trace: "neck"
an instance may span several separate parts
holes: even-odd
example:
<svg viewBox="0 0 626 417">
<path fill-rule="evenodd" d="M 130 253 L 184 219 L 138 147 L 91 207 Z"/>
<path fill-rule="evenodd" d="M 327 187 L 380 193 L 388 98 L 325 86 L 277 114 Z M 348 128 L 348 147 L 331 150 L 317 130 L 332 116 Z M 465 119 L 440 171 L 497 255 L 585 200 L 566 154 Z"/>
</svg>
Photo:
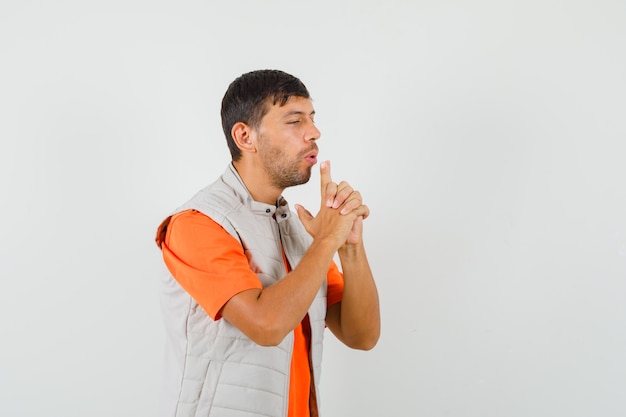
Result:
<svg viewBox="0 0 626 417">
<path fill-rule="evenodd" d="M 267 175 L 262 167 L 255 167 L 251 161 L 245 162 L 243 157 L 240 161 L 233 161 L 233 165 L 237 171 L 248 191 L 255 201 L 274 205 L 282 193 L 284 189 L 277 188 L 271 184 Z"/>
</svg>

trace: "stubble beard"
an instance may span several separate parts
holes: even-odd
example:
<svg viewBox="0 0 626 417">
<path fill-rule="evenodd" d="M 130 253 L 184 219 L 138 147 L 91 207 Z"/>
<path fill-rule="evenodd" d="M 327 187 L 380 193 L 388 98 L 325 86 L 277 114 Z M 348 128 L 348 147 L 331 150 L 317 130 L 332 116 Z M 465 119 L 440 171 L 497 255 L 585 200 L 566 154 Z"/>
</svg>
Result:
<svg viewBox="0 0 626 417">
<path fill-rule="evenodd" d="M 301 165 L 305 155 L 315 148 L 301 152 L 291 161 L 289 157 L 281 148 L 269 145 L 267 140 L 264 139 L 259 142 L 260 146 L 259 150 L 262 161 L 266 171 L 273 186 L 282 189 L 293 186 L 304 184 L 309 181 L 311 174 L 312 166 L 308 166 L 304 170 Z"/>
</svg>

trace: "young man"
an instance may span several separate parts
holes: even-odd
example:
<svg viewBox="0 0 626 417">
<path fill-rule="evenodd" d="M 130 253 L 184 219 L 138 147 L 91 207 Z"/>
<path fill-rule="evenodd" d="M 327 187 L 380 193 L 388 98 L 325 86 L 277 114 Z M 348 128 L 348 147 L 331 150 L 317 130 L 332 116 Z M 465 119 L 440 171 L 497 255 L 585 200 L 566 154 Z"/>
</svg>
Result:
<svg viewBox="0 0 626 417">
<path fill-rule="evenodd" d="M 362 202 L 360 193 L 345 182 L 332 182 L 329 162 L 321 162 L 321 207 L 316 216 L 297 204 L 295 218 L 281 194 L 285 188 L 307 182 L 317 161 L 319 132 L 314 123 L 315 112 L 307 90 L 299 79 L 278 70 L 261 70 L 244 74 L 231 83 L 222 101 L 222 124 L 232 158 L 223 175 L 215 182 L 202 190 L 163 221 L 157 232 L 156 240 L 171 275 L 165 282 L 162 301 L 166 326 L 166 376 L 162 410 L 163 416 L 242 417 L 306 417 L 318 415 L 319 383 L 323 334 L 327 326 L 339 340 L 352 348 L 369 350 L 378 342 L 380 329 L 378 295 L 362 241 L 362 225 L 370 210 Z M 339 256 L 341 271 L 332 261 L 336 252 Z"/>
</svg>

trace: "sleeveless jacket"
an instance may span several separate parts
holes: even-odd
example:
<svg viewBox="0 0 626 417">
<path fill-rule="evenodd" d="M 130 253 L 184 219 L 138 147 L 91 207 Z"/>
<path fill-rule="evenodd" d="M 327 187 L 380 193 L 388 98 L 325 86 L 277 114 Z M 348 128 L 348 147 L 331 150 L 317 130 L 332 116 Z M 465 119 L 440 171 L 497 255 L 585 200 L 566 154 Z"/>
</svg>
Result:
<svg viewBox="0 0 626 417">
<path fill-rule="evenodd" d="M 278 346 L 264 347 L 256 344 L 222 317 L 214 322 L 169 273 L 163 277 L 161 300 L 166 329 L 166 366 L 160 415 L 171 417 L 287 417 L 290 368 L 294 336 L 292 331 Z M 175 210 L 174 214 L 189 209 L 195 209 L 210 217 L 241 243 L 250 265 L 265 288 L 285 276 L 285 267 L 282 252 L 282 248 L 290 265 L 297 266 L 312 240 L 297 217 L 291 213 L 285 199 L 280 197 L 276 206 L 261 203 L 253 200 L 231 163 L 224 173 L 217 181 L 200 191 L 186 203 Z M 311 361 L 318 408 L 320 404 L 318 387 L 322 355 L 322 343 L 325 326 L 326 304 L 326 283 L 323 283 L 308 312 L 311 325 Z"/>
</svg>

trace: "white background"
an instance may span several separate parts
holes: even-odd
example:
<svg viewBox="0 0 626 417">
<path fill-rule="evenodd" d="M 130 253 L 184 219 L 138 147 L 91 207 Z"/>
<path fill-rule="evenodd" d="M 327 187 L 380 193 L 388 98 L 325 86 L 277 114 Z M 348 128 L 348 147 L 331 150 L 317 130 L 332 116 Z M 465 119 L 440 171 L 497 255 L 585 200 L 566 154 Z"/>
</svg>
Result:
<svg viewBox="0 0 626 417">
<path fill-rule="evenodd" d="M 0 1 L 0 177 L 2 231 L 0 235 L 0 415 L 64 417 L 149 416 L 156 410 L 163 337 L 158 295 L 162 259 L 153 241 L 156 227 L 169 212 L 222 172 L 230 159 L 220 126 L 219 105 L 229 83 L 241 73 L 260 68 L 280 68 L 301 78 L 312 93 L 322 134 L 320 158 L 332 160 L 335 179 L 348 179 L 363 195 L 372 212 L 364 236 L 381 295 L 383 330 L 379 345 L 371 352 L 349 351 L 328 334 L 322 382 L 324 416 L 532 417 L 626 416 L 626 2 L 620 0 L 434 1 L 146 1 Z M 318 171 L 308 185 L 286 192 L 288 200 L 315 210 L 318 203 Z"/>
</svg>

